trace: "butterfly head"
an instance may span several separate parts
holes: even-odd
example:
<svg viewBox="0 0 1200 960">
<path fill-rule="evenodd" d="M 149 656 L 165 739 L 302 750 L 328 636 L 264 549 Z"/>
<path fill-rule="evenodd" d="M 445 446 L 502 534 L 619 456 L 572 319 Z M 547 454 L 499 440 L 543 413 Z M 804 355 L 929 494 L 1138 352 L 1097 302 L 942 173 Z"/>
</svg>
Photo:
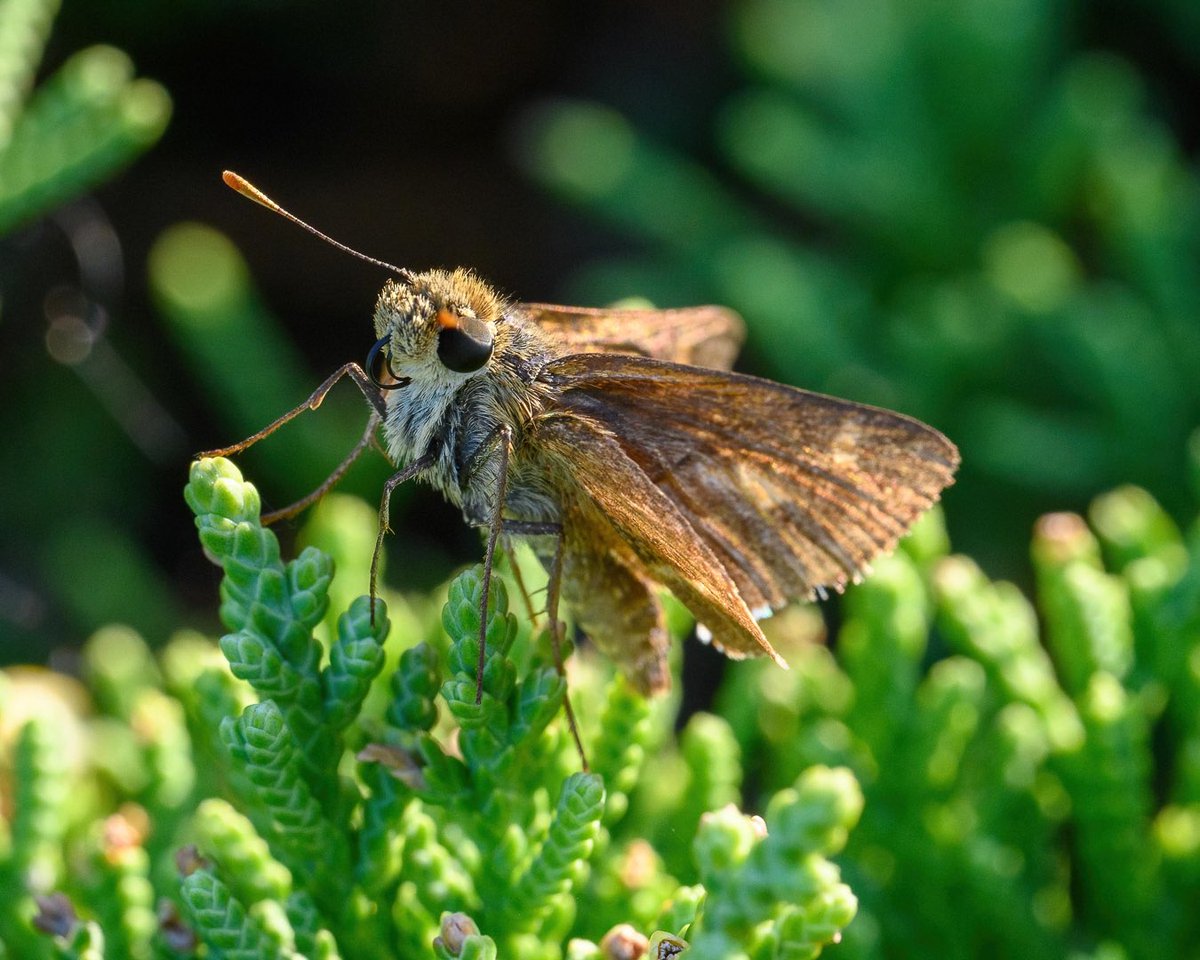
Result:
<svg viewBox="0 0 1200 960">
<path fill-rule="evenodd" d="M 487 284 L 465 269 L 451 271 L 433 270 L 408 275 L 404 282 L 388 281 L 380 293 L 374 315 L 377 342 L 368 359 L 368 373 L 382 388 L 414 381 L 454 383 L 485 371 L 495 349 L 496 327 L 504 312 L 504 302 Z"/>
</svg>

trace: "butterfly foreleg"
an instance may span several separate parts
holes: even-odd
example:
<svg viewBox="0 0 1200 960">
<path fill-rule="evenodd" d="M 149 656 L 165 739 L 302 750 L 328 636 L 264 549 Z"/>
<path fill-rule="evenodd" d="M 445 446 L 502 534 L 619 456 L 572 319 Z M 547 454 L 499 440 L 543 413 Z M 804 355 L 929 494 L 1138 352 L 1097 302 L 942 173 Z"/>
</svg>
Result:
<svg viewBox="0 0 1200 960">
<path fill-rule="evenodd" d="M 248 438 L 230 446 L 197 454 L 197 458 L 227 457 L 245 450 L 269 436 L 303 412 L 318 409 L 333 386 L 345 376 L 349 376 L 371 405 L 372 411 L 362 437 L 349 454 L 317 488 L 304 497 L 285 507 L 263 515 L 262 522 L 267 525 L 294 516 L 323 496 L 341 479 L 374 438 L 376 430 L 386 415 L 386 404 L 382 393 L 370 380 L 358 364 L 352 362 L 344 365 L 327 378 L 305 401 Z"/>
<path fill-rule="evenodd" d="M 435 452 L 428 452 L 420 458 L 394 474 L 385 482 L 380 505 L 378 532 L 370 566 L 369 585 L 370 609 L 370 622 L 373 627 L 376 604 L 378 569 L 385 536 L 390 530 L 390 498 L 395 488 L 420 474 L 434 464 L 436 457 Z"/>
<path fill-rule="evenodd" d="M 318 487 L 302 498 L 285 507 L 262 515 L 262 524 L 267 525 L 295 516 L 320 499 L 337 484 L 362 453 L 372 444 L 381 421 L 379 415 L 372 409 L 363 435 L 355 446 L 343 460 Z"/>
</svg>

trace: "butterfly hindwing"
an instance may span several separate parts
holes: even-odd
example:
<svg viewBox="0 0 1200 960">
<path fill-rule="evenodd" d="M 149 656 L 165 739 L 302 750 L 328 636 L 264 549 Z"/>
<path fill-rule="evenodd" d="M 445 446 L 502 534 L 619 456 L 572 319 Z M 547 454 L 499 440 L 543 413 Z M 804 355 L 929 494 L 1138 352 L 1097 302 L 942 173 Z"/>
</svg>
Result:
<svg viewBox="0 0 1200 960">
<path fill-rule="evenodd" d="M 874 558 L 890 549 L 950 482 L 959 458 L 956 449 L 942 434 L 906 416 L 749 377 L 630 356 L 587 354 L 560 358 L 547 365 L 542 375 L 558 389 L 558 416 L 579 431 L 603 432 L 609 439 L 605 451 L 585 447 L 574 468 L 585 473 L 594 469 L 594 457 L 619 453 L 636 467 L 640 488 L 631 490 L 630 468 L 623 464 L 621 485 L 607 493 L 585 478 L 579 480 L 608 512 L 628 510 L 627 496 L 646 498 L 647 485 L 654 490 L 653 510 L 671 510 L 672 537 L 681 522 L 736 585 L 740 605 L 760 615 L 825 588 L 839 590 L 862 574 Z M 755 654 L 763 644 L 746 630 L 729 653 Z M 672 578 L 687 578 L 691 573 L 683 566 Z"/>
</svg>

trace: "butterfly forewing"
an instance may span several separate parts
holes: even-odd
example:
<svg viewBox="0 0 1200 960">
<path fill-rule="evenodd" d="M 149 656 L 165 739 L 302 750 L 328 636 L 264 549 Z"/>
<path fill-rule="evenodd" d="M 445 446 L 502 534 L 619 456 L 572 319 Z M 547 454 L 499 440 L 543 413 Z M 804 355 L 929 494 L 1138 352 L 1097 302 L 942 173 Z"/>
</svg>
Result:
<svg viewBox="0 0 1200 960">
<path fill-rule="evenodd" d="M 865 570 L 873 558 L 890 548 L 951 481 L 959 457 L 953 445 L 935 430 L 902 415 L 745 376 L 697 369 L 633 356 L 579 355 L 562 358 L 548 365 L 542 375 L 557 388 L 559 411 L 576 417 L 578 431 L 602 429 L 671 506 L 736 585 L 736 604 L 761 614 L 825 587 L 839 590 Z M 757 653 L 762 644 L 755 637 L 732 634 L 724 643 L 728 653 Z"/>
<path fill-rule="evenodd" d="M 641 356 L 677 363 L 722 370 L 729 370 L 744 339 L 744 326 L 740 316 L 724 307 L 708 306 L 662 310 L 642 310 L 594 309 L 544 304 L 522 304 L 517 308 L 550 339 L 558 352 L 565 355 L 597 352 Z"/>
</svg>

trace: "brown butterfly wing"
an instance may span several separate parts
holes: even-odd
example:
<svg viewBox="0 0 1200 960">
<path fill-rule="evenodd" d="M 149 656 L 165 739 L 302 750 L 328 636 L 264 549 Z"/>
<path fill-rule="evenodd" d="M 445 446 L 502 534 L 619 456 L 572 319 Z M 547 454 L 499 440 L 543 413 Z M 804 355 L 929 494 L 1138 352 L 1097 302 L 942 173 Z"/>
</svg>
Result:
<svg viewBox="0 0 1200 960">
<path fill-rule="evenodd" d="M 544 415 L 535 425 L 538 450 L 561 480 L 567 531 L 568 574 L 574 561 L 597 574 L 590 588 L 608 590 L 616 580 L 646 576 L 670 589 L 712 632 L 715 640 L 727 648 L 775 656 L 727 570 L 668 495 L 654 483 L 648 474 L 625 452 L 623 442 L 590 417 L 561 412 Z M 665 690 L 665 651 L 641 651 L 642 637 L 632 635 L 623 639 L 614 636 L 603 644 L 641 688 Z M 580 624 L 606 638 L 615 624 L 589 622 L 585 614 Z M 586 594 L 578 599 L 595 620 L 605 617 Z M 614 577 L 611 560 L 619 561 L 620 577 Z M 619 611 L 621 621 L 628 620 L 633 609 Z M 614 533 L 624 549 L 615 549 L 611 541 Z M 649 666 L 654 660 L 659 678 Z M 624 643 L 630 650 L 615 649 Z"/>
<path fill-rule="evenodd" d="M 544 304 L 520 304 L 519 309 L 547 335 L 563 355 L 600 352 L 642 356 L 677 363 L 724 370 L 730 369 L 744 339 L 744 326 L 739 316 L 727 308 L 708 306 L 661 310 L 594 309 Z"/>
<path fill-rule="evenodd" d="M 670 687 L 669 642 L 657 586 L 627 540 L 616 530 L 593 499 L 581 494 L 563 505 L 563 546 L 562 595 L 574 613 L 576 624 L 611 658 L 637 689 L 647 696 L 663 693 Z"/>
<path fill-rule="evenodd" d="M 838 591 L 865 571 L 873 558 L 889 550 L 951 481 L 959 460 L 957 449 L 936 430 L 903 415 L 738 374 L 714 372 L 637 357 L 596 354 L 564 357 L 547 365 L 541 376 L 555 387 L 560 418 L 576 433 L 602 431 L 609 439 L 608 456 L 618 451 L 637 468 L 638 483 L 625 463 L 616 489 L 581 477 L 580 482 L 608 515 L 628 513 L 627 488 L 640 496 L 647 484 L 657 492 L 650 509 L 667 517 L 661 536 L 699 541 L 728 577 L 737 588 L 733 596 L 714 589 L 705 598 L 720 604 L 730 619 L 743 625 L 746 607 L 761 616 L 795 598 L 809 597 L 827 587 Z M 686 595 L 678 594 L 732 656 L 752 655 L 764 650 L 760 632 L 718 630 Z M 575 469 L 589 474 L 600 451 L 584 446 Z M 657 566 L 688 561 L 663 549 Z M 694 570 L 683 564 L 671 579 L 694 579 Z M 676 592 L 655 568 L 650 574 Z M 711 584 L 715 575 L 706 569 L 702 576 Z M 629 529 L 624 535 L 641 536 L 641 529 Z"/>
</svg>

